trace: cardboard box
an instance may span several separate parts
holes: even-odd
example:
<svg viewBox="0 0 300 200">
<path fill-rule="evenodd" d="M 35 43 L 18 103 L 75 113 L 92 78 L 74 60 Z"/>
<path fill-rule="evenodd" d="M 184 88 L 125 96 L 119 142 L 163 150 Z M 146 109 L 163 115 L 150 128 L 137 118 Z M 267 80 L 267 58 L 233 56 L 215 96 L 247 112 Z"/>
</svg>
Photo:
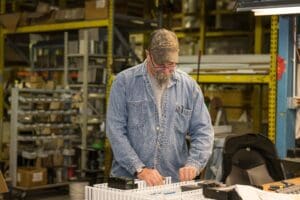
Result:
<svg viewBox="0 0 300 200">
<path fill-rule="evenodd" d="M 60 109 L 62 105 L 61 102 L 54 101 L 50 103 L 49 109 L 52 110 L 56 110 Z"/>
<path fill-rule="evenodd" d="M 64 158 L 62 154 L 53 154 L 53 165 L 54 167 L 58 167 L 63 165 Z"/>
<path fill-rule="evenodd" d="M 45 89 L 50 90 L 54 90 L 56 86 L 54 81 L 52 80 L 48 80 L 45 85 Z"/>
<path fill-rule="evenodd" d="M 21 15 L 18 25 L 19 26 L 28 26 L 29 24 L 28 14 L 30 13 L 27 12 L 22 12 Z"/>
<path fill-rule="evenodd" d="M 85 4 L 85 19 L 89 20 L 96 19 L 104 19 L 108 18 L 108 1 L 106 0 L 93 0 L 89 1 L 86 1 Z"/>
<path fill-rule="evenodd" d="M 38 2 L 38 4 L 36 8 L 35 12 L 31 12 L 27 14 L 27 18 L 31 25 L 33 25 L 43 23 L 43 24 L 48 23 L 53 23 L 55 22 L 55 18 L 54 17 L 55 11 L 53 7 L 52 8 L 50 4 L 43 2 Z"/>
<path fill-rule="evenodd" d="M 30 187 L 46 185 L 47 183 L 47 169 L 45 168 L 26 167 L 25 167 L 19 168 L 18 167 L 17 174 L 17 185 L 23 187 Z"/>
<path fill-rule="evenodd" d="M 4 193 L 8 192 L 8 188 L 5 180 L 1 171 L 0 172 L 0 193 Z"/>
<path fill-rule="evenodd" d="M 146 3 L 143 1 L 129 1 L 119 0 L 115 0 L 114 3 L 114 13 L 117 14 L 125 15 L 129 16 L 142 17 L 142 18 L 144 17 L 144 13 L 146 13 L 146 7 L 150 4 L 148 3 L 150 2 Z"/>
<path fill-rule="evenodd" d="M 82 8 L 74 8 L 72 9 L 68 9 L 60 10 L 56 11 L 55 16 L 55 21 L 60 22 L 68 21 L 83 20 L 85 16 L 84 13 L 85 10 Z"/>
<path fill-rule="evenodd" d="M 10 31 L 15 31 L 19 23 L 21 17 L 21 13 L 8 13 L 10 14 L 6 14 L 0 15 L 0 24 L 5 28 Z"/>
</svg>

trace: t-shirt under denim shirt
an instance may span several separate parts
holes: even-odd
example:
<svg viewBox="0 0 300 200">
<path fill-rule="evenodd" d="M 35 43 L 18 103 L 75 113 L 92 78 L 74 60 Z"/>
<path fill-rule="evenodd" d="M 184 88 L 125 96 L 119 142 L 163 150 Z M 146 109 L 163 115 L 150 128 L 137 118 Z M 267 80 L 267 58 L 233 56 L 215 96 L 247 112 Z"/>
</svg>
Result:
<svg viewBox="0 0 300 200">
<path fill-rule="evenodd" d="M 125 177 L 134 178 L 136 170 L 142 167 L 153 168 L 157 169 L 163 177 L 171 176 L 173 181 L 178 181 L 179 169 L 185 165 L 194 166 L 197 168 L 204 168 L 211 154 L 212 150 L 214 133 L 210 117 L 201 90 L 195 81 L 183 72 L 176 70 L 169 83 L 162 97 L 162 105 L 161 118 L 159 118 L 155 98 L 152 90 L 150 81 L 147 75 L 146 61 L 136 66 L 119 73 L 112 85 L 107 115 L 106 131 L 112 147 L 114 157 L 111 172 L 111 176 L 118 177 Z M 191 143 L 189 149 L 186 140 L 186 135 L 189 135 Z"/>
</svg>

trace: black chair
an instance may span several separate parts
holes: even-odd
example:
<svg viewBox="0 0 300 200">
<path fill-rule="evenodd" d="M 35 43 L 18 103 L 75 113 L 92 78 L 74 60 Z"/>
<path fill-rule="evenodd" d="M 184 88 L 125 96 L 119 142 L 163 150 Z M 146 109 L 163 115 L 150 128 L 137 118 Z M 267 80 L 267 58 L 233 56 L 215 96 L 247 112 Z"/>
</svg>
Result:
<svg viewBox="0 0 300 200">
<path fill-rule="evenodd" d="M 268 182 L 279 181 L 284 179 L 284 171 L 281 163 L 278 157 L 274 144 L 266 137 L 260 134 L 248 133 L 249 134 L 227 136 L 225 140 L 223 151 L 223 166 L 222 181 L 228 185 L 240 184 L 249 185 L 254 185 L 258 186 Z"/>
</svg>

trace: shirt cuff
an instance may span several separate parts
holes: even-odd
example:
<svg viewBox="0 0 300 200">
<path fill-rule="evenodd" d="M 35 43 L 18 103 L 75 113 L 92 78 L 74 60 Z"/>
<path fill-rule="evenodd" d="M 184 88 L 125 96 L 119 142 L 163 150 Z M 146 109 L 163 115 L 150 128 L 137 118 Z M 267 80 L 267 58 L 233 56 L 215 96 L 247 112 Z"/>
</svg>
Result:
<svg viewBox="0 0 300 200">
<path fill-rule="evenodd" d="M 132 166 L 134 167 L 129 168 L 128 170 L 132 175 L 136 175 L 136 172 L 140 169 L 145 167 L 145 165 L 141 162 L 137 163 L 136 163 Z"/>
<path fill-rule="evenodd" d="M 187 167 L 194 167 L 197 171 L 196 172 L 197 176 L 200 174 L 203 168 L 200 164 L 200 163 L 195 161 L 189 160 L 188 161 L 185 165 Z"/>
</svg>

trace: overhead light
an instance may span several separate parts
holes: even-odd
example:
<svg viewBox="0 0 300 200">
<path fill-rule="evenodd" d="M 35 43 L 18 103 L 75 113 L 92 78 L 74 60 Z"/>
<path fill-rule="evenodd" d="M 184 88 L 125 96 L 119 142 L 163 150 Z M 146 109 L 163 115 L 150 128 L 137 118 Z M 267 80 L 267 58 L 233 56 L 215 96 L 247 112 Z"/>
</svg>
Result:
<svg viewBox="0 0 300 200">
<path fill-rule="evenodd" d="M 287 15 L 296 14 L 300 13 L 300 6 L 296 6 L 298 7 L 289 7 L 275 8 L 253 9 L 252 11 L 254 12 L 255 16 L 270 15 Z"/>
<path fill-rule="evenodd" d="M 269 15 L 285 15 L 300 14 L 300 0 L 237 0 L 237 11 L 253 11 L 256 16 Z"/>
</svg>

